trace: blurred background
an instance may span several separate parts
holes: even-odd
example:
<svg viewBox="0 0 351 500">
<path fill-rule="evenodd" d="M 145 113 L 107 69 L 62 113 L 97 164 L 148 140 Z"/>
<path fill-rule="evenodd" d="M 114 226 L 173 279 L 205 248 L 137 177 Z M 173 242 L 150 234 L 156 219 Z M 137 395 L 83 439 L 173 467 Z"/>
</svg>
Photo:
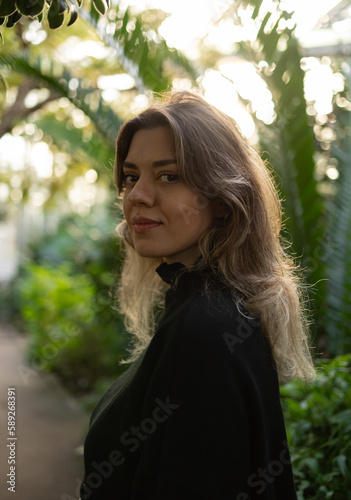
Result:
<svg viewBox="0 0 351 500">
<path fill-rule="evenodd" d="M 66 0 L 38 1 L 0 3 L 0 26 L 3 42 L 0 48 L 0 283 L 2 324 L 24 333 L 27 365 L 38 373 L 52 372 L 87 415 L 105 389 L 127 367 L 118 363 L 126 356 L 129 339 L 117 310 L 113 308 L 113 290 L 117 283 L 122 256 L 114 231 L 121 216 L 112 176 L 115 138 L 121 122 L 148 106 L 153 93 L 169 89 L 198 89 L 209 102 L 236 119 L 243 133 L 271 165 L 283 200 L 285 228 L 282 233 L 304 272 L 312 311 L 311 329 L 320 376 L 312 387 L 294 382 L 282 388 L 282 398 L 294 460 L 299 499 L 351 499 L 351 357 L 351 21 L 350 0 L 110 0 Z"/>
</svg>

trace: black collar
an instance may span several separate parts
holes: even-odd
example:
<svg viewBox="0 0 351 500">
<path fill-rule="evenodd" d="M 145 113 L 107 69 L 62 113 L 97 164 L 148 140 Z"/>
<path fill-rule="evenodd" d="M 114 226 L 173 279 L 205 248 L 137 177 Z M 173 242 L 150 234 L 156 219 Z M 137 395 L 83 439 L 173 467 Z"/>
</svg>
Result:
<svg viewBox="0 0 351 500">
<path fill-rule="evenodd" d="M 200 262 L 201 257 L 199 257 L 192 268 L 188 269 L 184 264 L 177 262 L 169 264 L 164 262 L 156 268 L 156 271 L 163 281 L 170 285 L 172 289 L 181 288 L 181 289 L 190 288 L 206 288 L 206 286 L 210 286 L 210 288 L 215 288 L 224 286 L 210 267 L 206 267 L 201 269 L 196 265 Z"/>
<path fill-rule="evenodd" d="M 179 262 L 169 264 L 164 261 L 161 265 L 156 268 L 156 271 L 161 278 L 165 282 L 173 287 L 176 285 L 180 278 L 184 273 L 189 274 L 189 273 L 185 265 Z"/>
</svg>

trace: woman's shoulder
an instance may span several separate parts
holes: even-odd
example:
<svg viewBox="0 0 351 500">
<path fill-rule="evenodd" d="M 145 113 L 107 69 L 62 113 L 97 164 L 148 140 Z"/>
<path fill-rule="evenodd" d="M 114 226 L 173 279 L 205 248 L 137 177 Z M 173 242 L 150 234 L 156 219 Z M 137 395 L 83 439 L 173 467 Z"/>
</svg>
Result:
<svg viewBox="0 0 351 500">
<path fill-rule="evenodd" d="M 195 294 L 188 302 L 187 306 L 183 312 L 183 326 L 190 330 L 190 334 L 203 336 L 205 333 L 218 339 L 219 333 L 223 334 L 227 330 L 233 333 L 234 330 L 240 338 L 248 338 L 252 332 L 261 332 L 261 325 L 259 319 L 252 316 L 246 309 L 243 303 L 241 303 L 231 291 L 227 289 L 221 290 L 217 289 L 208 291 L 204 290 Z"/>
<path fill-rule="evenodd" d="M 223 363 L 227 362 L 236 366 L 257 365 L 265 364 L 269 368 L 274 366 L 271 350 L 267 340 L 263 333 L 259 319 L 252 317 L 229 290 L 223 290 L 208 294 L 196 294 L 188 304 L 183 314 L 178 332 L 180 348 L 189 352 L 193 352 L 198 360 L 200 351 L 202 360 L 212 359 L 216 356 L 220 357 Z"/>
</svg>

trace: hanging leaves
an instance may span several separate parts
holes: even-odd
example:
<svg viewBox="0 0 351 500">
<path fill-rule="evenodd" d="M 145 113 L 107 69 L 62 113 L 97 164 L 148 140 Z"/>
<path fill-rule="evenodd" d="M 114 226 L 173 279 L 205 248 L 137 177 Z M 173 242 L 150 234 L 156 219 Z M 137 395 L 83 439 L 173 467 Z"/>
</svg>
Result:
<svg viewBox="0 0 351 500">
<path fill-rule="evenodd" d="M 104 0 L 93 0 L 93 2 L 94 6 L 99 14 L 104 15 L 106 14 L 108 6 L 108 2 L 107 2 Z"/>
<path fill-rule="evenodd" d="M 47 15 L 48 22 L 50 29 L 56 29 L 62 26 L 65 20 L 67 15 L 70 16 L 68 26 L 72 25 L 78 18 L 78 9 L 83 5 L 83 0 L 0 0 L 0 26 L 4 25 L 8 28 L 13 27 L 19 20 L 23 16 L 41 21 L 47 5 Z M 91 0 L 97 14 L 97 16 L 106 14 L 110 4 L 109 0 Z"/>
<path fill-rule="evenodd" d="M 17 9 L 15 2 L 10 0 L 0 0 L 0 15 L 2 18 L 12 15 Z"/>
<path fill-rule="evenodd" d="M 45 0 L 16 0 L 16 4 L 17 10 L 18 11 L 23 15 L 32 18 L 36 17 L 43 12 L 45 4 Z"/>
</svg>

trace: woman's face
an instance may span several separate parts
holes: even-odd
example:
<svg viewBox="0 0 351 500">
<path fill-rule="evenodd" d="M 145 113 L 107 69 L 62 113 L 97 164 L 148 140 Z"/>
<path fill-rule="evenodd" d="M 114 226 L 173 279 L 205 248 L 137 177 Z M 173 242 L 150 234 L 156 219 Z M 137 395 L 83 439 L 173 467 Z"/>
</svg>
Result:
<svg viewBox="0 0 351 500">
<path fill-rule="evenodd" d="M 209 226 L 215 216 L 215 210 L 213 204 L 206 199 L 200 196 L 180 178 L 175 157 L 175 150 L 170 130 L 165 126 L 160 126 L 150 129 L 142 129 L 136 132 L 131 142 L 127 156 L 123 164 L 123 170 L 125 186 L 123 205 L 124 214 L 131 234 L 136 252 L 142 257 L 162 257 L 167 263 L 180 262 L 186 265 L 192 264 L 199 255 L 198 244 L 199 238 Z"/>
</svg>

